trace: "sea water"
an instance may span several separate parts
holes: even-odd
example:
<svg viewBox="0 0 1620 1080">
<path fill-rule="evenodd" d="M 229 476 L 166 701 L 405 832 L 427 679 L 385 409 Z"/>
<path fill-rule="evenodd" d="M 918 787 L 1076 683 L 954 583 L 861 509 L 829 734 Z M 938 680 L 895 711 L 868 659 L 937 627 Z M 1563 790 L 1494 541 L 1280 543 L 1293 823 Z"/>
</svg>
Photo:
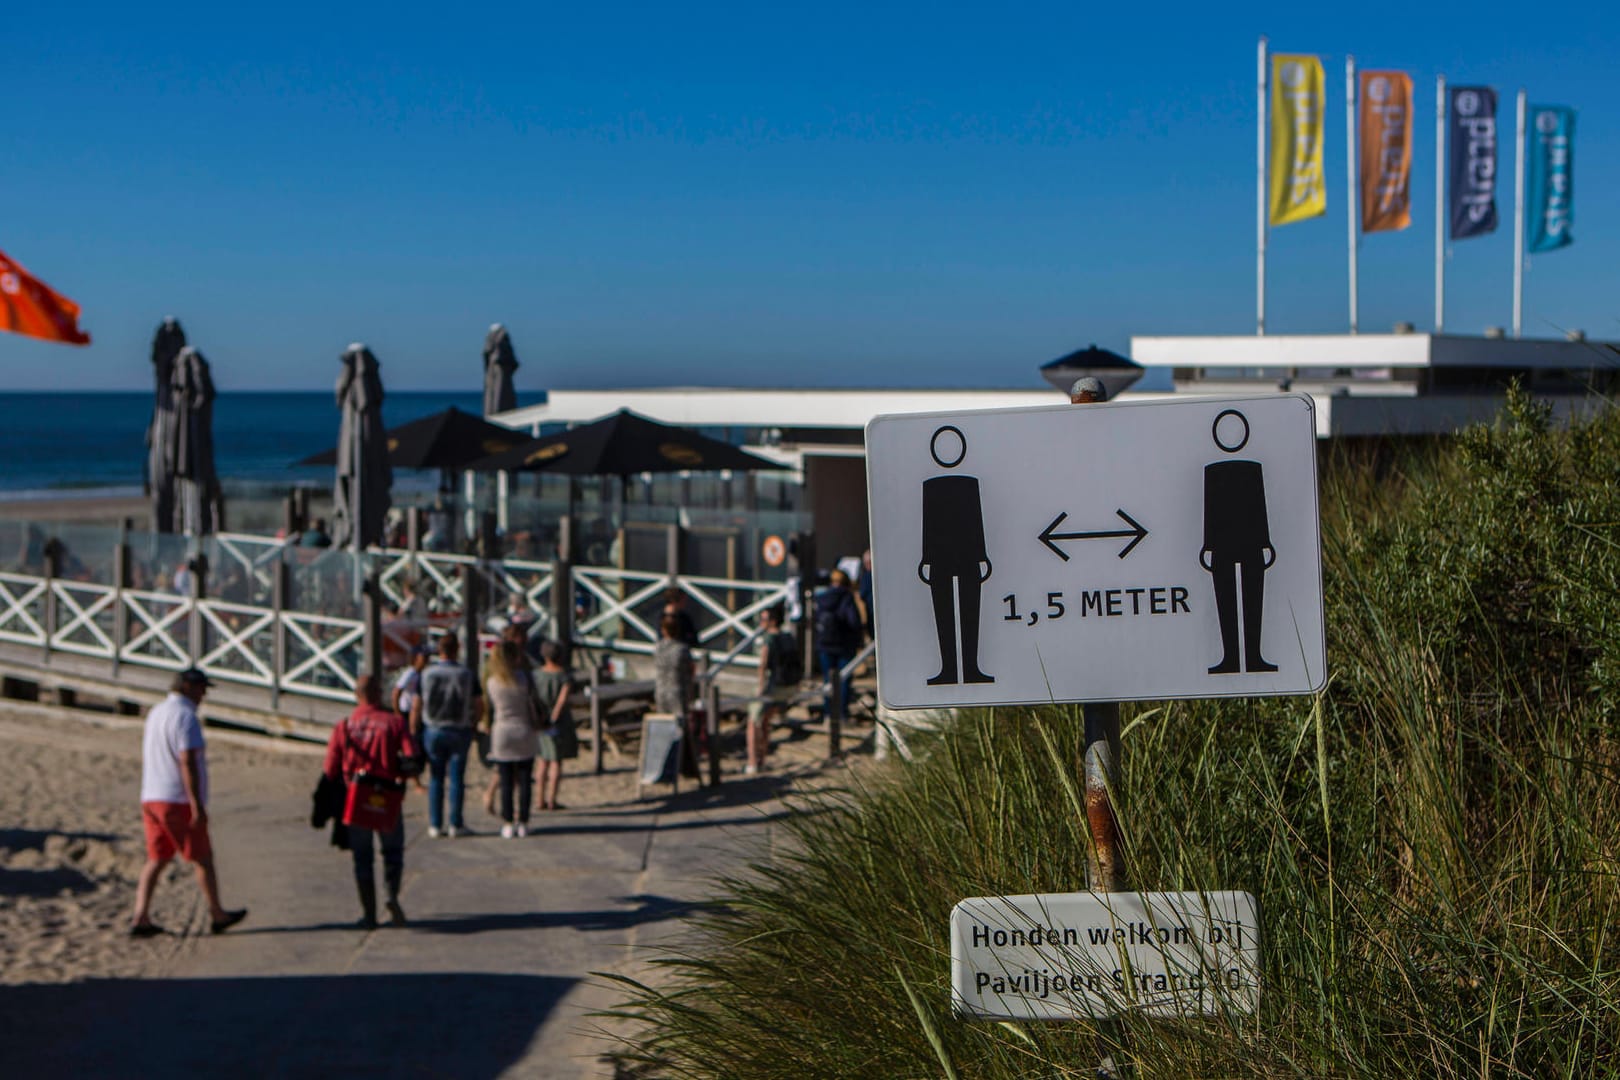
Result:
<svg viewBox="0 0 1620 1080">
<path fill-rule="evenodd" d="M 0 498 L 57 498 L 74 494 L 139 495 L 146 456 L 145 438 L 154 402 L 148 392 L 52 393 L 0 392 Z M 299 392 L 221 393 L 214 404 L 215 465 L 223 482 L 331 484 L 333 468 L 295 468 L 291 463 L 334 446 L 338 437 L 339 413 L 331 391 Z M 480 393 L 436 392 L 390 392 L 384 400 L 384 425 L 393 427 L 452 406 L 477 415 L 483 407 Z"/>
</svg>

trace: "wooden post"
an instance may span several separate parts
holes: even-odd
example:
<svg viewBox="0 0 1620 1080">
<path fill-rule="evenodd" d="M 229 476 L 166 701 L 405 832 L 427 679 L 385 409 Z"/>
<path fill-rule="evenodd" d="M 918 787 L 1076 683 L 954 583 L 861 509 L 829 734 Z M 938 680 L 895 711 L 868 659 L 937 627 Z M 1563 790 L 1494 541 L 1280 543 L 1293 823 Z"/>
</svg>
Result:
<svg viewBox="0 0 1620 1080">
<path fill-rule="evenodd" d="M 188 561 L 191 570 L 190 583 L 190 609 L 188 619 L 188 641 L 191 665 L 196 666 L 206 651 L 205 625 L 199 605 L 206 597 L 206 577 L 208 565 L 206 555 L 199 551 Z"/>
<path fill-rule="evenodd" d="M 721 782 L 721 768 L 719 734 L 719 718 L 720 694 L 717 679 L 711 678 L 707 681 L 705 694 L 706 730 L 708 741 L 708 787 L 718 787 Z"/>
<path fill-rule="evenodd" d="M 816 656 L 814 636 L 813 602 L 815 569 L 815 545 L 813 533 L 795 533 L 790 550 L 794 555 L 799 583 L 799 606 L 803 616 L 797 630 L 803 654 L 803 670 L 807 673 L 814 671 Z"/>
<path fill-rule="evenodd" d="M 43 547 L 45 586 L 43 597 L 44 663 L 50 664 L 52 652 L 52 643 L 58 624 L 58 604 L 55 589 L 55 583 L 61 572 L 63 546 L 61 541 L 53 536 L 46 541 Z"/>
<path fill-rule="evenodd" d="M 420 507 L 414 506 L 407 508 L 405 517 L 407 549 L 413 557 L 412 569 L 414 574 L 414 557 L 421 549 L 421 540 L 423 529 L 423 514 Z"/>
<path fill-rule="evenodd" d="M 381 624 L 382 605 L 380 580 L 374 571 L 365 578 L 362 607 L 362 615 L 364 628 L 362 673 L 371 675 L 375 679 L 380 679 L 383 671 L 383 640 Z"/>
<path fill-rule="evenodd" d="M 666 525 L 666 570 L 670 587 L 675 587 L 681 574 L 681 567 L 684 550 L 684 532 L 678 522 Z"/>
<path fill-rule="evenodd" d="M 604 736 L 603 710 L 599 692 L 601 686 L 598 665 L 589 664 L 589 681 L 591 690 L 590 703 L 590 714 L 593 748 L 593 772 L 597 775 L 603 774 L 604 768 L 603 740 Z"/>
<path fill-rule="evenodd" d="M 559 519 L 559 532 L 549 598 L 552 637 L 564 650 L 563 665 L 571 668 L 574 607 L 572 573 L 572 519 L 565 515 Z"/>
<path fill-rule="evenodd" d="M 726 578 L 732 582 L 738 579 L 738 535 L 734 532 L 729 532 L 725 538 Z M 726 595 L 726 608 L 728 612 L 736 613 L 738 605 L 736 589 L 728 588 Z M 739 634 L 734 630 L 727 634 L 724 645 L 728 650 L 737 644 Z"/>
<path fill-rule="evenodd" d="M 270 693 L 272 709 L 279 708 L 282 678 L 286 668 L 287 654 L 284 615 L 290 600 L 290 569 L 283 554 L 273 565 L 271 594 L 272 612 L 272 667 Z"/>
<path fill-rule="evenodd" d="M 299 535 L 297 508 L 297 497 L 292 490 L 282 499 L 282 527 L 284 537 L 290 542 L 296 543 Z"/>
<path fill-rule="evenodd" d="M 125 517 L 120 524 L 113 560 L 114 593 L 112 638 L 113 642 L 113 654 L 111 664 L 111 676 L 116 680 L 120 673 L 122 653 L 128 638 L 128 616 L 124 594 L 129 587 L 131 572 L 131 556 L 128 535 L 133 526 L 133 520 Z"/>
<path fill-rule="evenodd" d="M 463 625 L 463 662 L 477 675 L 480 662 L 479 649 L 480 611 L 479 588 L 481 577 L 475 564 L 468 563 L 462 565 Z"/>
</svg>

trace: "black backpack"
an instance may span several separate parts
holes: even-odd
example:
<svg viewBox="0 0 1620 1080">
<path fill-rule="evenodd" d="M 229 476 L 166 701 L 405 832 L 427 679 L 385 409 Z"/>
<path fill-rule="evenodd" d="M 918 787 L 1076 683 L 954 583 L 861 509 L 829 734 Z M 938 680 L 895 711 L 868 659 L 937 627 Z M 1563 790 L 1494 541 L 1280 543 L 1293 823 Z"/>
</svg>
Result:
<svg viewBox="0 0 1620 1080">
<path fill-rule="evenodd" d="M 776 689 L 794 689 L 802 682 L 804 675 L 803 659 L 793 635 L 785 632 L 778 632 L 773 637 L 768 647 L 767 665 Z"/>
</svg>

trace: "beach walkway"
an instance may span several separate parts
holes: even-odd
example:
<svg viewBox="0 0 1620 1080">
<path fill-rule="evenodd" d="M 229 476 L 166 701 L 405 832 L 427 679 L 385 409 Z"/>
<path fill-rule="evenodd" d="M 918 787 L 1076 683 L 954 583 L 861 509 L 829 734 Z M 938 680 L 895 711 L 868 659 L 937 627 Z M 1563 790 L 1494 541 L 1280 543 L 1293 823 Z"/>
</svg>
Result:
<svg viewBox="0 0 1620 1080">
<path fill-rule="evenodd" d="M 612 1077 L 611 1044 L 594 1037 L 590 1010 L 612 1004 L 616 993 L 590 977 L 595 970 L 646 975 L 646 960 L 681 933 L 679 917 L 705 898 L 705 878 L 772 844 L 785 808 L 779 797 L 813 770 L 808 745 L 800 766 L 758 779 L 733 777 L 714 794 L 698 789 L 637 803 L 630 773 L 565 780 L 561 812 L 537 815 L 535 833 L 525 840 L 502 840 L 477 802 L 484 773 L 475 765 L 469 772 L 469 820 L 480 836 L 429 840 L 422 796 L 411 795 L 404 902 L 411 925 L 360 932 L 348 857 L 308 824 L 309 798 L 321 760 L 311 751 L 278 752 L 253 737 L 211 736 L 213 829 L 226 903 L 251 907 L 247 922 L 223 936 L 209 936 L 194 882 L 172 870 L 160 889 L 155 919 L 179 932 L 146 943 L 125 939 L 131 878 L 141 859 L 135 796 L 140 729 L 129 721 L 64 722 L 41 710 L 0 715 L 0 750 L 22 767 L 19 789 L 0 795 L 0 814 L 19 825 L 0 831 L 0 930 L 11 938 L 0 988 L 0 1071 L 12 1075 Z"/>
</svg>

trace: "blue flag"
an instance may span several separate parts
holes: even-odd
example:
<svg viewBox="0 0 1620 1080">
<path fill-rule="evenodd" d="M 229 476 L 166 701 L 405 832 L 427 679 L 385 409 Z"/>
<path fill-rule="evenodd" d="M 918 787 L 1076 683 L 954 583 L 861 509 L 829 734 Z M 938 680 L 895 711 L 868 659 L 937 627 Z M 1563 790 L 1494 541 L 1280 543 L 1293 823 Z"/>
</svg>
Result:
<svg viewBox="0 0 1620 1080">
<path fill-rule="evenodd" d="M 1572 243 L 1573 205 L 1573 144 L 1574 110 L 1565 107 L 1537 106 L 1531 108 L 1525 151 L 1528 155 L 1526 240 L 1529 253 L 1553 251 Z"/>
<path fill-rule="evenodd" d="M 1497 174 L 1497 95 L 1493 88 L 1456 86 L 1448 89 L 1449 141 L 1449 219 L 1451 240 L 1459 240 L 1491 233 L 1497 228 L 1498 220 L 1495 195 Z"/>
</svg>

